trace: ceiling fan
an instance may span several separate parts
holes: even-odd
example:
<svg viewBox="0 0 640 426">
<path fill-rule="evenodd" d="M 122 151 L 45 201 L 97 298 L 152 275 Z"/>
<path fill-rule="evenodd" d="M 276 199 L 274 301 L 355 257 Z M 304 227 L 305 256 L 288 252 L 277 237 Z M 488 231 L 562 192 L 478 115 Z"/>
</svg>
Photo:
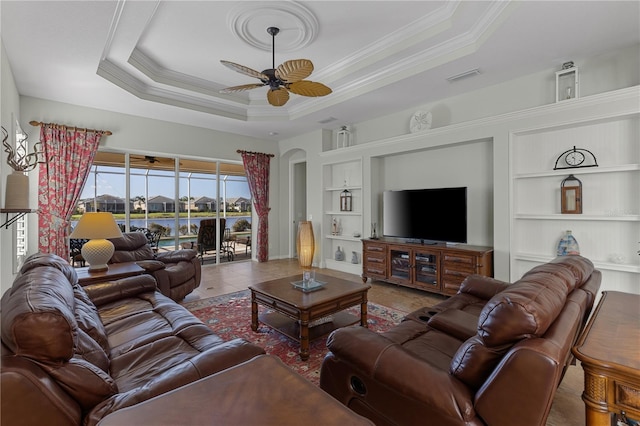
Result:
<svg viewBox="0 0 640 426">
<path fill-rule="evenodd" d="M 330 88 L 321 83 L 305 80 L 313 71 L 313 63 L 307 59 L 297 59 L 287 61 L 275 68 L 275 37 L 281 30 L 276 27 L 270 27 L 266 30 L 272 37 L 272 68 L 259 72 L 242 65 L 227 61 L 221 60 L 222 64 L 231 69 L 248 76 L 257 78 L 262 82 L 230 87 L 220 90 L 220 93 L 235 93 L 261 87 L 268 86 L 267 99 L 272 106 L 283 106 L 289 99 L 289 92 L 304 96 L 313 97 L 324 96 L 333 92 Z"/>
<path fill-rule="evenodd" d="M 155 156 L 147 155 L 141 156 L 135 155 L 131 155 L 130 160 L 132 164 L 143 165 L 147 164 L 151 165 L 156 164 L 160 166 L 174 167 L 174 159 L 170 158 L 159 158 Z"/>
</svg>

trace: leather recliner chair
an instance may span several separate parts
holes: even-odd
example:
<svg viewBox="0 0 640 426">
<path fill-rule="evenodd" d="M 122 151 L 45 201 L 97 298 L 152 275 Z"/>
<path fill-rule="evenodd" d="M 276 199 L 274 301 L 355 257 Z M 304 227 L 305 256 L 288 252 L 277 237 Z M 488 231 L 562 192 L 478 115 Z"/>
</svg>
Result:
<svg viewBox="0 0 640 426">
<path fill-rule="evenodd" d="M 156 279 L 159 292 L 175 301 L 180 301 L 200 285 L 201 277 L 201 265 L 198 259 L 196 250 L 188 249 L 154 253 L 145 235 L 139 232 L 124 233 L 122 238 L 109 239 L 114 245 L 115 251 L 109 263 L 135 262 Z"/>
</svg>

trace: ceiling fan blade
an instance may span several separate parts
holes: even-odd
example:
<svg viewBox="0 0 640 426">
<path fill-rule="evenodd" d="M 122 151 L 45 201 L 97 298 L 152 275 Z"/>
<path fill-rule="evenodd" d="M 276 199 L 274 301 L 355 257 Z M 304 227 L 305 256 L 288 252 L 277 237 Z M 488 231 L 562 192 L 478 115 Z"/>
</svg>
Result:
<svg viewBox="0 0 640 426">
<path fill-rule="evenodd" d="M 257 88 L 265 86 L 265 84 L 261 83 L 255 83 L 253 84 L 248 84 L 236 86 L 228 87 L 220 90 L 219 93 L 223 93 L 223 94 L 240 92 Z"/>
<path fill-rule="evenodd" d="M 281 87 L 277 89 L 272 89 L 268 90 L 267 95 L 267 99 L 269 103 L 273 106 L 282 106 L 288 102 L 289 98 L 289 93 L 285 88 Z"/>
<path fill-rule="evenodd" d="M 286 84 L 286 88 L 293 93 L 304 96 L 313 97 L 325 96 L 333 92 L 329 87 L 328 87 L 321 83 L 305 80 L 301 81 L 295 82 L 288 84 Z"/>
<path fill-rule="evenodd" d="M 285 62 L 278 67 L 275 72 L 275 76 L 284 82 L 288 82 L 290 83 L 302 80 L 310 75 L 314 69 L 313 63 L 307 59 L 298 59 L 294 60 L 290 60 Z"/>
<path fill-rule="evenodd" d="M 267 76 L 261 72 L 259 72 L 248 67 L 231 62 L 223 60 L 219 61 L 225 66 L 231 69 L 240 73 L 248 76 L 257 78 L 261 80 L 268 80 L 268 76 Z"/>
</svg>

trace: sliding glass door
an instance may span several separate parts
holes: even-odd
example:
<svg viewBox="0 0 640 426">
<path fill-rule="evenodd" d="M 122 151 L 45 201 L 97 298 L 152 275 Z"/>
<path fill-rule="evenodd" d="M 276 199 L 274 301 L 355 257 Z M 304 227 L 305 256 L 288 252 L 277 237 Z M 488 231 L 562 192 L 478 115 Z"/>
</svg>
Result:
<svg viewBox="0 0 640 426">
<path fill-rule="evenodd" d="M 250 241 L 251 225 L 251 200 L 250 193 L 242 164 L 214 161 L 207 161 L 106 152 L 98 152 L 71 222 L 73 228 L 82 213 L 94 211 L 111 211 L 124 232 L 144 228 L 161 233 L 160 250 L 172 250 L 178 248 L 195 246 L 200 220 L 226 218 L 227 238 L 234 240 Z M 248 251 L 245 247 L 240 258 L 246 258 Z M 216 256 L 216 262 L 220 262 L 221 256 Z"/>
</svg>

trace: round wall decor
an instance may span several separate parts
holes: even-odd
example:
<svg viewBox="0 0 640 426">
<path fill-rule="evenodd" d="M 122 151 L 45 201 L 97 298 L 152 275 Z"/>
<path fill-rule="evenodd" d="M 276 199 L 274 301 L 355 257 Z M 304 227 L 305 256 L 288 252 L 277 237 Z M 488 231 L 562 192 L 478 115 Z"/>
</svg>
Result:
<svg viewBox="0 0 640 426">
<path fill-rule="evenodd" d="M 413 114 L 410 120 L 410 132 L 414 133 L 430 129 L 432 124 L 432 112 L 418 111 Z"/>
</svg>

